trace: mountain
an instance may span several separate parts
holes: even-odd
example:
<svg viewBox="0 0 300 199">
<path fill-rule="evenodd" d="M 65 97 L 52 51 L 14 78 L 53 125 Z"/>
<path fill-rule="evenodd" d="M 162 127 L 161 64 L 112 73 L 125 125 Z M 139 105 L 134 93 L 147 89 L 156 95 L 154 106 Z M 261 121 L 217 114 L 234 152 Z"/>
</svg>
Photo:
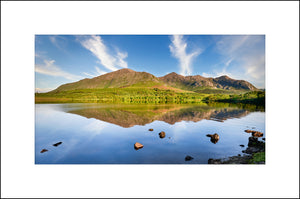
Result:
<svg viewBox="0 0 300 199">
<path fill-rule="evenodd" d="M 215 78 L 206 78 L 199 75 L 191 76 L 183 76 L 178 74 L 174 72 L 171 73 L 159 78 L 162 81 L 170 86 L 182 89 L 194 91 L 197 91 L 197 89 L 207 88 L 208 87 L 214 89 L 221 88 L 219 89 L 234 90 L 249 90 L 253 91 L 258 89 L 250 83 L 244 80 L 236 80 L 231 78 L 227 76 L 222 76 Z"/>
<path fill-rule="evenodd" d="M 56 93 L 62 91 L 66 91 L 80 89 L 93 89 L 100 88 L 98 89 L 111 88 L 140 87 L 147 87 L 173 90 L 179 92 L 196 91 L 200 89 L 207 88 L 212 89 L 235 90 L 248 90 L 253 91 L 258 89 L 248 82 L 244 80 L 235 80 L 227 76 L 223 76 L 216 78 L 206 78 L 199 75 L 191 76 L 183 76 L 178 74 L 174 72 L 158 78 L 151 74 L 146 72 L 137 72 L 130 69 L 122 69 L 109 73 L 90 79 L 88 78 L 72 83 L 65 84 L 60 86 L 56 89 L 49 93 Z"/>
<path fill-rule="evenodd" d="M 85 89 L 106 88 L 120 88 L 125 87 L 132 86 L 136 84 L 141 84 L 141 86 L 145 85 L 146 86 L 150 84 L 153 85 L 160 85 L 162 84 L 158 78 L 151 74 L 146 72 L 137 72 L 130 69 L 122 69 L 109 73 L 90 79 L 88 78 L 72 83 L 65 84 L 60 86 L 56 89 L 53 91 L 63 91 L 79 89 Z"/>
</svg>

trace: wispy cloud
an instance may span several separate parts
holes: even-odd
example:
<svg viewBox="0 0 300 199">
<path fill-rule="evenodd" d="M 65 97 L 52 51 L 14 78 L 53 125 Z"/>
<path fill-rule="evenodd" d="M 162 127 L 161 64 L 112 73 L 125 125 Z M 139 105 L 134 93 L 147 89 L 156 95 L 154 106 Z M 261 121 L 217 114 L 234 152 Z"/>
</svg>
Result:
<svg viewBox="0 0 300 199">
<path fill-rule="evenodd" d="M 42 93 L 50 91 L 54 89 L 55 88 L 35 88 L 35 92 Z"/>
<path fill-rule="evenodd" d="M 222 36 L 216 44 L 216 49 L 218 53 L 224 57 L 223 61 L 217 65 L 221 66 L 219 70 L 214 70 L 211 74 L 203 73 L 203 77 L 208 75 L 214 77 L 214 76 L 227 75 L 233 77 L 233 78 L 238 77 L 245 80 L 255 83 L 255 86 L 264 87 L 265 63 L 264 40 L 264 36 L 260 35 L 234 35 L 230 36 Z"/>
<path fill-rule="evenodd" d="M 239 79 L 238 76 L 237 76 L 234 74 L 227 71 L 226 71 L 225 67 L 222 71 L 214 70 L 210 73 L 206 73 L 204 72 L 203 71 L 202 76 L 207 77 L 218 77 L 226 75 L 234 79 Z"/>
<path fill-rule="evenodd" d="M 82 78 L 81 76 L 74 75 L 65 71 L 64 71 L 59 67 L 54 64 L 55 62 L 55 60 L 49 60 L 45 59 L 44 62 L 44 64 L 36 64 L 35 67 L 35 72 L 47 75 L 54 76 L 58 76 L 63 77 L 70 80 L 78 80 Z"/>
<path fill-rule="evenodd" d="M 94 77 L 102 75 L 107 73 L 107 72 L 100 69 L 99 67 L 95 66 L 95 72 L 92 73 L 92 74 L 85 72 L 82 73 L 87 76 Z"/>
<path fill-rule="evenodd" d="M 49 36 L 49 39 L 54 46 L 55 46 L 60 50 L 66 53 L 69 53 L 66 50 L 67 41 L 64 37 L 56 35 L 52 36 Z"/>
<path fill-rule="evenodd" d="M 187 44 L 184 40 L 183 36 L 181 35 L 173 35 L 171 39 L 171 43 L 172 42 L 169 46 L 171 52 L 173 56 L 179 60 L 181 70 L 180 73 L 182 75 L 191 75 L 192 73 L 192 62 L 194 58 L 198 56 L 201 52 L 200 49 L 197 49 L 189 53 L 185 52 L 187 51 Z"/>
<path fill-rule="evenodd" d="M 124 59 L 128 56 L 127 52 L 121 52 L 117 50 L 116 54 L 114 54 L 110 53 L 107 47 L 100 36 L 79 36 L 78 39 L 82 46 L 93 53 L 93 55 L 97 57 L 102 65 L 109 70 L 112 71 L 118 70 L 120 67 L 123 68 L 127 68 L 128 66 L 127 62 Z"/>
</svg>

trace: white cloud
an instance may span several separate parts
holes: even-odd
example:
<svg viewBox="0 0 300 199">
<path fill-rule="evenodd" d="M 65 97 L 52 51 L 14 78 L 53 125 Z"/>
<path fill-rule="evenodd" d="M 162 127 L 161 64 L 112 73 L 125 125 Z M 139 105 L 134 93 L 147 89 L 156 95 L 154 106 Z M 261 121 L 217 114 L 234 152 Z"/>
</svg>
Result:
<svg viewBox="0 0 300 199">
<path fill-rule="evenodd" d="M 64 37 L 56 35 L 52 36 L 49 36 L 49 39 L 54 46 L 55 46 L 60 50 L 66 53 L 69 53 L 66 50 L 66 44 L 67 46 L 66 39 Z"/>
<path fill-rule="evenodd" d="M 207 77 L 214 77 L 212 78 L 223 76 L 225 75 L 231 77 L 229 78 L 238 79 L 237 76 L 227 71 L 225 70 L 227 69 L 220 71 L 214 70 L 214 71 L 210 73 L 206 73 L 204 72 L 203 71 L 202 76 Z"/>
<path fill-rule="evenodd" d="M 214 70 L 211 74 L 203 73 L 203 77 L 209 75 L 213 77 L 223 75 L 227 75 L 235 79 L 238 77 L 239 79 L 243 79 L 255 84 L 255 86 L 262 88 L 264 87 L 265 63 L 264 40 L 264 36 L 258 35 L 233 35 L 231 36 L 224 36 L 218 41 L 216 45 L 216 49 L 218 53 L 225 57 L 222 62 L 218 64 L 222 66 L 220 70 Z M 231 63 L 236 62 L 233 64 Z"/>
<path fill-rule="evenodd" d="M 113 55 L 109 53 L 108 49 L 104 43 L 103 42 L 100 36 L 79 36 L 78 39 L 82 46 L 93 53 L 93 55 L 97 57 L 100 61 L 100 62 L 103 66 L 111 71 L 114 71 L 119 69 L 118 67 L 124 68 L 128 67 L 127 63 L 124 59 L 127 57 L 127 53 L 118 51 L 116 55 Z"/>
<path fill-rule="evenodd" d="M 118 51 L 117 54 L 117 63 L 120 67 L 127 68 L 128 68 L 128 66 L 127 62 L 124 61 L 124 60 L 128 55 L 126 52 L 124 53 Z"/>
<path fill-rule="evenodd" d="M 99 67 L 95 66 L 95 72 L 92 74 L 84 72 L 82 73 L 87 76 L 94 77 L 102 75 L 107 73 L 107 72 L 100 69 Z"/>
<path fill-rule="evenodd" d="M 35 92 L 42 93 L 47 92 L 55 89 L 53 88 L 35 88 Z"/>
<path fill-rule="evenodd" d="M 171 52 L 173 56 L 179 60 L 181 70 L 180 73 L 182 75 L 191 75 L 192 73 L 192 63 L 193 59 L 199 55 L 201 53 L 199 49 L 194 50 L 193 52 L 189 53 L 186 52 L 187 44 L 183 39 L 183 36 L 181 35 L 173 35 L 172 40 L 171 39 L 172 43 L 169 46 Z"/>
<path fill-rule="evenodd" d="M 63 77 L 70 80 L 78 80 L 83 78 L 80 76 L 74 75 L 65 71 L 64 71 L 53 63 L 55 63 L 55 60 L 49 60 L 45 59 L 44 62 L 44 64 L 36 64 L 35 67 L 35 72 L 47 75 L 54 76 L 58 76 Z"/>
<path fill-rule="evenodd" d="M 54 36 L 50 36 L 49 38 L 52 44 L 53 44 L 57 47 L 59 48 L 58 44 L 57 43 L 56 37 Z"/>
</svg>

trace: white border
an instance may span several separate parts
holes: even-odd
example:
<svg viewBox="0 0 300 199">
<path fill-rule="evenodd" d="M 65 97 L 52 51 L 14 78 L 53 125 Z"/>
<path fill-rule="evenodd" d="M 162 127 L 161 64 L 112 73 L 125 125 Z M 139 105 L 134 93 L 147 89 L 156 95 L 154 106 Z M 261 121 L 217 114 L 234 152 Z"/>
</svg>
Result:
<svg viewBox="0 0 300 199">
<path fill-rule="evenodd" d="M 294 2 L 1 2 L 1 125 L 1 197 L 299 197 L 299 50 L 299 2 Z M 267 164 L 238 166 L 228 165 L 194 165 L 190 166 L 168 165 L 34 165 L 34 34 L 175 34 L 266 34 L 266 79 L 267 101 L 266 113 L 267 149 Z"/>
</svg>

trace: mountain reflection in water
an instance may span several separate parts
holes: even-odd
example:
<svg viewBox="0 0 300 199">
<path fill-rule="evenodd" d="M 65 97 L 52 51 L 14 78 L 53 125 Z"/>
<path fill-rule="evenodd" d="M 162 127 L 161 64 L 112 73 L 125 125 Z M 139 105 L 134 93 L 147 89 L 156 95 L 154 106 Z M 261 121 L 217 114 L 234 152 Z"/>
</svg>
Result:
<svg viewBox="0 0 300 199">
<path fill-rule="evenodd" d="M 241 109 L 237 107 L 221 106 L 198 105 L 186 105 L 182 106 L 174 105 L 125 105 L 121 106 L 105 105 L 98 104 L 91 105 L 74 107 L 70 109 L 66 107 L 65 111 L 69 113 L 76 114 L 88 118 L 92 118 L 111 123 L 123 127 L 128 128 L 137 125 L 145 125 L 153 122 L 154 121 L 163 121 L 169 124 L 175 124 L 176 122 L 187 121 L 191 121 L 196 122 L 200 121 L 204 119 L 208 120 L 212 120 L 222 122 L 230 118 L 239 118 L 247 115 L 252 111 L 245 109 Z"/>
</svg>

